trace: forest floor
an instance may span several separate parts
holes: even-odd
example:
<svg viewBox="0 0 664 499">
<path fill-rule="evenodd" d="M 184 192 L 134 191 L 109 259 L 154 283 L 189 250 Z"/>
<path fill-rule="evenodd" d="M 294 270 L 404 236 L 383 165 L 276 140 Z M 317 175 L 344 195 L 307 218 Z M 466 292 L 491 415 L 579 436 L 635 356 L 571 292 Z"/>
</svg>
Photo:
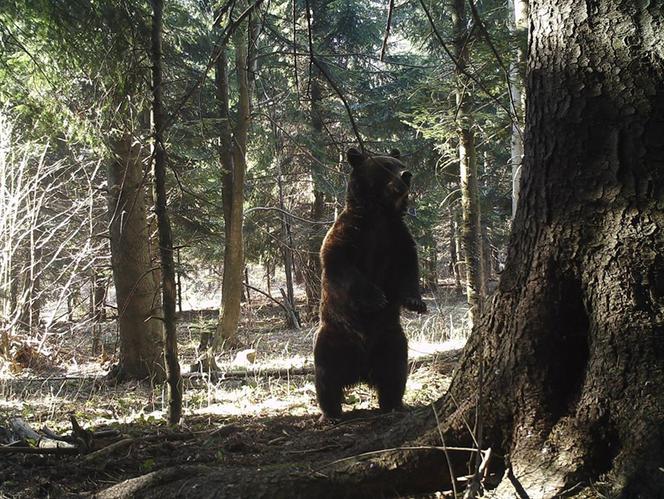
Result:
<svg viewBox="0 0 664 499">
<path fill-rule="evenodd" d="M 347 391 L 342 423 L 319 423 L 313 379 L 313 340 L 316 327 L 313 323 L 298 330 L 286 330 L 280 309 L 266 302 L 255 302 L 244 305 L 240 338 L 245 347 L 223 353 L 216 360 L 221 374 L 212 379 L 197 373 L 185 374 L 184 421 L 175 429 L 165 423 L 166 403 L 163 387 L 137 382 L 109 385 L 104 376 L 113 362 L 116 337 L 112 320 L 108 322 L 103 338 L 107 354 L 92 356 L 90 334 L 81 342 L 69 341 L 65 330 L 49 356 L 23 355 L 24 369 L 20 365 L 0 366 L 0 444 L 5 444 L 3 432 L 12 417 L 20 417 L 38 432 L 45 427 L 60 435 L 70 434 L 69 414 L 73 414 L 82 427 L 92 431 L 117 430 L 109 441 L 94 440 L 94 448 L 116 443 L 99 454 L 49 455 L 13 453 L 0 455 L 0 498 L 59 497 L 92 493 L 131 478 L 180 464 L 255 468 L 306 460 L 324 464 L 369 450 L 381 449 L 379 436 L 405 416 L 401 413 L 379 414 L 375 394 L 363 384 Z M 424 317 L 404 312 L 402 322 L 409 338 L 411 367 L 404 401 L 408 411 L 423 410 L 447 389 L 464 343 L 467 310 L 462 300 L 448 292 L 425 297 L 430 311 Z M 213 330 L 216 311 L 183 312 L 179 325 L 180 358 L 184 374 L 196 361 L 200 332 Z"/>
</svg>

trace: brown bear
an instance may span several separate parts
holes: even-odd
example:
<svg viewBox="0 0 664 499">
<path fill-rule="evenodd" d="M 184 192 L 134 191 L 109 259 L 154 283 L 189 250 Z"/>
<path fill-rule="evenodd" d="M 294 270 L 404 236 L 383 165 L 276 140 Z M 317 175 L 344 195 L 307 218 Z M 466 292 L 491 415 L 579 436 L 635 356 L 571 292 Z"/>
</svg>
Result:
<svg viewBox="0 0 664 499">
<path fill-rule="evenodd" d="M 423 314 L 427 308 L 420 295 L 418 260 L 415 243 L 403 219 L 406 212 L 411 177 L 395 150 L 388 156 L 368 156 L 351 147 L 346 154 L 352 169 L 348 184 L 345 208 L 325 237 L 320 254 L 322 266 L 322 290 L 320 312 L 320 327 L 317 333 L 314 351 L 316 392 L 323 420 L 340 418 L 343 389 L 362 381 L 377 389 L 380 410 L 387 411 L 401 408 L 407 377 L 407 341 L 400 323 L 400 306 Z"/>
</svg>

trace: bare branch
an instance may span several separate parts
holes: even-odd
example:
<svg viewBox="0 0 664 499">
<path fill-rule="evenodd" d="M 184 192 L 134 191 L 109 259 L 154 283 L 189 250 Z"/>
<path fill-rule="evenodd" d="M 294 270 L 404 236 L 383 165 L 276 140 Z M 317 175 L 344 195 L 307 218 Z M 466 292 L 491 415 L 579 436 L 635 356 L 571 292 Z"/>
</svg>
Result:
<svg viewBox="0 0 664 499">
<path fill-rule="evenodd" d="M 390 32 L 391 26 L 392 14 L 394 6 L 394 0 L 389 0 L 387 21 L 386 22 L 386 27 L 383 41 L 380 56 L 380 61 L 383 62 L 387 47 L 388 40 Z"/>
</svg>

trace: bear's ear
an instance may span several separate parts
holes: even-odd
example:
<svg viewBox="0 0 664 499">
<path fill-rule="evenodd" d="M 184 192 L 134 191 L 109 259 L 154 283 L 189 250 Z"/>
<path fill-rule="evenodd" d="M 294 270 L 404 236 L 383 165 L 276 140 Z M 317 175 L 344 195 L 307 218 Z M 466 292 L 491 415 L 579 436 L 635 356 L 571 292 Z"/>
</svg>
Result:
<svg viewBox="0 0 664 499">
<path fill-rule="evenodd" d="M 356 167 L 360 166 L 364 161 L 365 157 L 358 149 L 354 148 L 349 148 L 346 154 L 346 157 L 348 162 L 351 166 Z"/>
<path fill-rule="evenodd" d="M 400 159 L 400 150 L 395 148 L 390 151 L 390 156 L 397 159 Z"/>
</svg>

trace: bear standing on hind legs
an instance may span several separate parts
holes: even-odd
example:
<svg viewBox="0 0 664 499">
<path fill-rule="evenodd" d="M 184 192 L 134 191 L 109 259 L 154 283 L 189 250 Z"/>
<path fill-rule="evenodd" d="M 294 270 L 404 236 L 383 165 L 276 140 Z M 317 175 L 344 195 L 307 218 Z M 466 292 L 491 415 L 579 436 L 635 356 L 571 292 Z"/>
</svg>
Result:
<svg viewBox="0 0 664 499">
<path fill-rule="evenodd" d="M 421 313 L 427 312 L 420 293 L 418 261 L 415 243 L 403 219 L 407 206 L 411 175 L 400 160 L 396 150 L 389 156 L 369 157 L 352 147 L 347 153 L 347 159 L 352 168 L 348 185 L 346 206 L 326 236 L 321 249 L 322 277 L 322 291 L 320 311 L 320 327 L 317 334 L 314 351 L 316 392 L 323 419 L 340 419 L 344 388 L 364 381 L 377 390 L 380 410 L 388 411 L 401 408 L 407 377 L 407 341 L 400 323 L 400 306 Z"/>
</svg>

